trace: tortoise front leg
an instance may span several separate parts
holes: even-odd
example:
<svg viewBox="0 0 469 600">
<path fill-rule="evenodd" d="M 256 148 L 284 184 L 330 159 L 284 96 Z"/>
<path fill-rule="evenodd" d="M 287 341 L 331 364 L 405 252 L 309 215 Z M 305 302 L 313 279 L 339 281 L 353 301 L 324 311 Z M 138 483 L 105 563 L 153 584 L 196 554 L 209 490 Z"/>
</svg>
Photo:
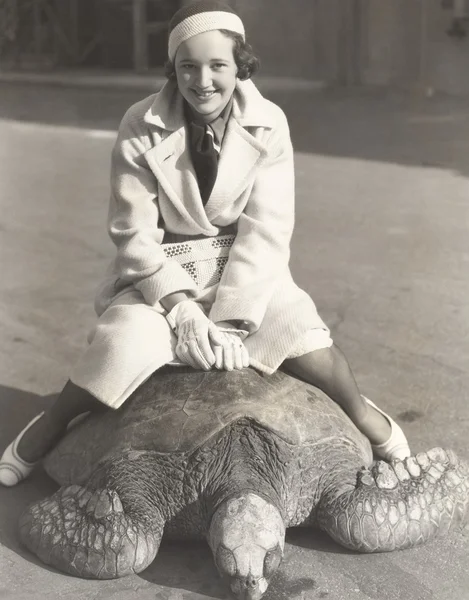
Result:
<svg viewBox="0 0 469 600">
<path fill-rule="evenodd" d="M 119 496 L 115 491 L 106 489 L 92 490 L 76 485 L 60 488 L 53 496 L 30 506 L 20 518 L 20 534 L 23 543 L 45 563 L 69 574 L 85 578 L 112 579 L 143 571 L 154 559 L 158 550 L 163 532 L 164 522 L 161 516 L 153 510 L 144 523 L 137 520 L 125 512 Z M 138 497 L 133 500 L 138 503 Z"/>
<path fill-rule="evenodd" d="M 392 465 L 381 461 L 375 464 L 372 468 L 359 471 L 355 488 L 339 495 L 331 487 L 321 500 L 318 515 L 318 525 L 336 541 L 347 548 L 362 552 L 380 552 L 407 548 L 422 544 L 435 536 L 447 533 L 452 526 L 463 521 L 468 512 L 469 496 L 469 478 L 467 465 L 452 452 L 436 447 L 426 453 L 421 453 L 404 461 L 393 461 Z"/>
</svg>

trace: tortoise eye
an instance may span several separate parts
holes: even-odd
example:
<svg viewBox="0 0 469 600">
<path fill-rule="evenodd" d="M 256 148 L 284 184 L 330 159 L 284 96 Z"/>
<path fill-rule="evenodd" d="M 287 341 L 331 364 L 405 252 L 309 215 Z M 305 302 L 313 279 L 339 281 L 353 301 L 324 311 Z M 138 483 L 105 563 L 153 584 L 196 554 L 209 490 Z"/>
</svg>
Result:
<svg viewBox="0 0 469 600">
<path fill-rule="evenodd" d="M 266 553 L 264 560 L 264 577 L 269 578 L 273 575 L 278 568 L 282 559 L 282 553 L 279 545 L 277 543 L 277 546 L 271 550 Z"/>
<path fill-rule="evenodd" d="M 225 547 L 220 545 L 217 550 L 215 562 L 217 567 L 222 574 L 228 575 L 232 577 L 235 575 L 237 570 L 236 565 L 236 561 L 233 554 L 230 550 Z"/>
</svg>

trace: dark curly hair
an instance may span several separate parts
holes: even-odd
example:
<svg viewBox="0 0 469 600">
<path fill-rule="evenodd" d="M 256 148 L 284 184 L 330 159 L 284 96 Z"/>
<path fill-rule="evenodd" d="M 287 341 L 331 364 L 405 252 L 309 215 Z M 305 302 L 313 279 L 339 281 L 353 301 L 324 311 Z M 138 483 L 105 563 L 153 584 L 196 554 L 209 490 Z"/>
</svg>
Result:
<svg viewBox="0 0 469 600">
<path fill-rule="evenodd" d="M 233 56 L 238 69 L 237 77 L 241 80 L 246 80 L 253 76 L 258 71 L 260 64 L 258 57 L 255 54 L 250 44 L 246 43 L 242 36 L 240 34 L 224 29 L 218 30 L 227 37 L 233 40 Z M 173 62 L 168 60 L 165 65 L 165 74 L 168 79 L 172 80 L 176 79 L 176 72 Z"/>
</svg>

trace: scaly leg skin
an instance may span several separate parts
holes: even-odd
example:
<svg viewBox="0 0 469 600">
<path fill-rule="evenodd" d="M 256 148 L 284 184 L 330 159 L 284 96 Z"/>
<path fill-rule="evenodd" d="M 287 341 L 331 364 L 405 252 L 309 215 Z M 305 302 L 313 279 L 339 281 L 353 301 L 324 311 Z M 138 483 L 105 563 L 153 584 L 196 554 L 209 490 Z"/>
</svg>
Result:
<svg viewBox="0 0 469 600">
<path fill-rule="evenodd" d="M 390 464 L 380 461 L 371 468 L 359 471 L 355 488 L 339 495 L 331 486 L 321 500 L 318 515 L 318 524 L 338 543 L 350 549 L 365 553 L 390 551 L 413 547 L 424 543 L 434 537 L 446 534 L 451 527 L 463 522 L 468 515 L 469 495 L 469 474 L 467 465 L 451 451 L 446 451 L 441 448 L 435 448 L 425 453 L 420 453 L 403 461 L 397 460 Z"/>
<path fill-rule="evenodd" d="M 58 490 L 53 496 L 30 506 L 22 516 L 19 523 L 22 542 L 45 563 L 69 574 L 84 578 L 111 579 L 142 571 L 155 559 L 163 533 L 164 521 L 154 509 L 145 524 L 134 520 L 125 512 L 118 494 L 112 490 L 92 490 L 76 485 L 72 485 Z"/>
</svg>

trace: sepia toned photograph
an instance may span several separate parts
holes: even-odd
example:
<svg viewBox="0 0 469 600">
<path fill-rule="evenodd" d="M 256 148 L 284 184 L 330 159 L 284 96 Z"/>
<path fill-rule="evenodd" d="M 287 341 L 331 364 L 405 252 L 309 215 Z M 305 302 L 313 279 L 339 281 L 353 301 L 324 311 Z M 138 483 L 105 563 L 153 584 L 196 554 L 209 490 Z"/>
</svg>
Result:
<svg viewBox="0 0 469 600">
<path fill-rule="evenodd" d="M 0 600 L 469 600 L 469 31 L 469 0 L 0 0 Z"/>
</svg>

